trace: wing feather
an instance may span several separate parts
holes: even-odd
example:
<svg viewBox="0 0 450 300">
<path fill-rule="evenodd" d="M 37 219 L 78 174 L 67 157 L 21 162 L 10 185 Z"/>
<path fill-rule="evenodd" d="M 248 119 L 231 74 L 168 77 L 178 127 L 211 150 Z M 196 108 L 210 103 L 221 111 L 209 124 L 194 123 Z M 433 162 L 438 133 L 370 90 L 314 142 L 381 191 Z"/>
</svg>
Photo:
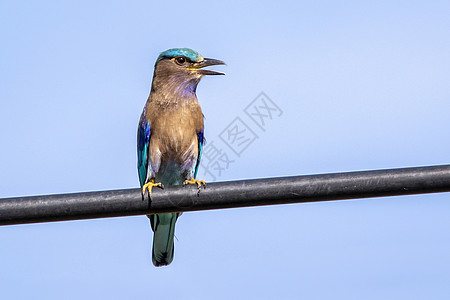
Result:
<svg viewBox="0 0 450 300">
<path fill-rule="evenodd" d="M 148 151 L 151 133 L 151 128 L 149 122 L 145 120 L 144 112 L 139 123 L 137 142 L 138 170 L 139 177 L 141 188 L 145 183 L 147 177 L 148 161 L 148 157 L 149 151 Z"/>
<path fill-rule="evenodd" d="M 194 180 L 197 176 L 197 175 L 199 167 L 202 154 L 203 146 L 206 140 L 205 141 L 204 135 L 204 131 L 202 130 L 200 131 L 199 131 L 197 135 L 198 143 L 198 153 L 197 160 L 194 173 Z"/>
</svg>

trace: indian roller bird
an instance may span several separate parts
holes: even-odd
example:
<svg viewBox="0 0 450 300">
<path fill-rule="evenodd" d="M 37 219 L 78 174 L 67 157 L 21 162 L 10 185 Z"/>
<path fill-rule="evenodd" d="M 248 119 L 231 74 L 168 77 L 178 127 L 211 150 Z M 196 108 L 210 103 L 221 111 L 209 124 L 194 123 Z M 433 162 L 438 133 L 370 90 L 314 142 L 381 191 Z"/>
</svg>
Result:
<svg viewBox="0 0 450 300">
<path fill-rule="evenodd" d="M 202 111 L 196 96 L 196 88 L 202 77 L 206 75 L 224 75 L 224 73 L 203 68 L 209 66 L 226 64 L 220 60 L 205 58 L 195 51 L 187 48 L 168 49 L 161 53 L 156 61 L 150 94 L 142 112 L 139 123 L 137 140 L 138 172 L 143 195 L 148 191 L 151 198 L 152 187 L 160 187 L 176 185 L 195 184 L 200 188 L 206 182 L 196 179 L 199 166 L 204 142 L 204 123 Z M 163 213 L 159 214 L 148 215 L 154 235 L 153 240 L 152 261 L 155 266 L 163 266 L 171 263 L 174 255 L 174 233 L 176 220 L 182 213 Z"/>
</svg>

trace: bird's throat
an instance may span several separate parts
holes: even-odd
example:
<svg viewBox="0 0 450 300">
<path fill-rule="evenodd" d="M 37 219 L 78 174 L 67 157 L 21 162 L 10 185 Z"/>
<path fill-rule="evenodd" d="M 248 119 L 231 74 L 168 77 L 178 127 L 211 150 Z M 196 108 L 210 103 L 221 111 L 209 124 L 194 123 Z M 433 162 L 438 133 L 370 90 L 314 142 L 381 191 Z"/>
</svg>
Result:
<svg viewBox="0 0 450 300">
<path fill-rule="evenodd" d="M 196 94 L 196 89 L 199 82 L 201 78 L 187 78 L 179 76 L 170 76 L 163 79 L 154 78 L 152 85 L 152 96 L 156 97 L 159 101 L 176 102 L 197 101 Z"/>
</svg>

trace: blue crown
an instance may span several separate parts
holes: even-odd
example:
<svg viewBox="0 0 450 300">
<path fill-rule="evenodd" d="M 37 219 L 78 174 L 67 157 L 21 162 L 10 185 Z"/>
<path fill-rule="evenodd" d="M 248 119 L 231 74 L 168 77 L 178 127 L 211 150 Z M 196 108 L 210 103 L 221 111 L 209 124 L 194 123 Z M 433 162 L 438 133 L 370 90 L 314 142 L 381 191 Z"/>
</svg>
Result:
<svg viewBox="0 0 450 300">
<path fill-rule="evenodd" d="M 191 49 L 187 48 L 174 48 L 165 51 L 160 54 L 157 60 L 157 62 L 164 58 L 173 58 L 179 56 L 184 56 L 188 58 L 192 61 L 195 62 L 199 62 L 203 60 L 204 58 L 197 52 Z"/>
</svg>

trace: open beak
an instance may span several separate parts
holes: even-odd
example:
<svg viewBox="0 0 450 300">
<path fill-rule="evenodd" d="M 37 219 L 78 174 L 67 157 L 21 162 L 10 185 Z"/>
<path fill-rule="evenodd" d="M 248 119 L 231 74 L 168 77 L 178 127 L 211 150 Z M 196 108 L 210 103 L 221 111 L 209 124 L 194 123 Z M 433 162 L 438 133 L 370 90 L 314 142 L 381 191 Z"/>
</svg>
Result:
<svg viewBox="0 0 450 300">
<path fill-rule="evenodd" d="M 220 60 L 207 58 L 203 58 L 205 59 L 200 62 L 192 64 L 194 65 L 190 68 L 196 69 L 198 74 L 205 75 L 225 75 L 225 73 L 211 70 L 203 69 L 202 68 L 215 65 L 226 65 L 226 63 Z"/>
</svg>

